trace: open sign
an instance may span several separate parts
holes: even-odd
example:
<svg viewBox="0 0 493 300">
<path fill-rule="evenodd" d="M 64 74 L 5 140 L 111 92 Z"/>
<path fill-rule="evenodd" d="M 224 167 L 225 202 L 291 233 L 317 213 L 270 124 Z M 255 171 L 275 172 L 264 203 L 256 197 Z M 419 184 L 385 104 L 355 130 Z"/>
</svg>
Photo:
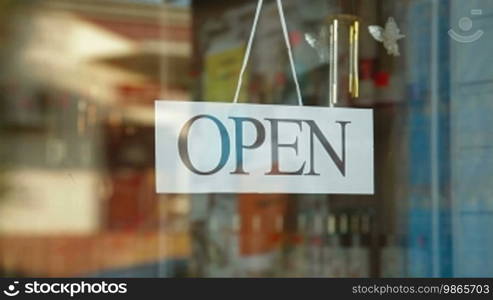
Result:
<svg viewBox="0 0 493 300">
<path fill-rule="evenodd" d="M 157 191 L 161 193 L 318 193 L 373 194 L 373 120 L 372 111 L 367 109 L 352 109 L 308 107 L 192 102 L 156 101 L 156 169 Z"/>
</svg>

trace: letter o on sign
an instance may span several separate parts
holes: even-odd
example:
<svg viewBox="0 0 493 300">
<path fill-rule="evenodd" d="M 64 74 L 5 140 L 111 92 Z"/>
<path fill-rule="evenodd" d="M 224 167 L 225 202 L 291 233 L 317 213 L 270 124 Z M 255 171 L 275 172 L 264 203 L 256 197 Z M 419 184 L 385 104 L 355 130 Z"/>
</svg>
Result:
<svg viewBox="0 0 493 300">
<path fill-rule="evenodd" d="M 209 115 L 198 115 L 187 121 L 180 132 L 178 143 L 179 154 L 181 159 L 187 168 L 191 171 L 197 174 L 202 175 L 211 175 L 221 170 L 226 164 L 229 158 L 230 152 L 230 144 L 229 135 L 226 128 L 219 119 Z M 200 171 L 192 164 L 189 153 L 189 144 L 188 140 L 189 136 L 189 132 L 192 126 L 196 121 L 201 119 L 207 119 L 213 121 L 218 128 L 220 134 L 221 140 L 221 154 L 219 162 L 217 166 L 213 169 L 209 171 Z"/>
</svg>

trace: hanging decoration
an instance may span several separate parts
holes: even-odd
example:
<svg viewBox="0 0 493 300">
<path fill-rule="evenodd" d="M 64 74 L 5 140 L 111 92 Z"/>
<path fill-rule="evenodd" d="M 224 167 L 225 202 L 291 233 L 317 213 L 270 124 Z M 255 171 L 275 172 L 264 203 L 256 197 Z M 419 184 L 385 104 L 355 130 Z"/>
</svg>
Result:
<svg viewBox="0 0 493 300">
<path fill-rule="evenodd" d="M 397 24 L 393 18 L 390 16 L 386 23 L 385 28 L 377 25 L 373 25 L 369 26 L 369 31 L 373 38 L 379 42 L 382 42 L 389 55 L 394 56 L 400 56 L 399 46 L 397 42 L 405 37 L 405 35 L 401 34 L 400 30 Z"/>
</svg>

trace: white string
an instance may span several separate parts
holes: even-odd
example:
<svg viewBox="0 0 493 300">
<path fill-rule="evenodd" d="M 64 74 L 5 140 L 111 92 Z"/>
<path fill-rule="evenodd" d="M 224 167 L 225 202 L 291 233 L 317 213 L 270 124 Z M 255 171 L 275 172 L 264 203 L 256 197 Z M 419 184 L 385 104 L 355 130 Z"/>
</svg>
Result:
<svg viewBox="0 0 493 300">
<path fill-rule="evenodd" d="M 259 0 L 257 6 L 253 25 L 248 42 L 243 62 L 241 70 L 239 76 L 239 78 L 233 102 L 236 103 L 238 102 L 240 92 L 243 81 L 243 77 L 249 60 L 250 55 L 254 37 L 255 35 L 259 17 L 262 9 L 263 4 L 263 0 Z"/>
<path fill-rule="evenodd" d="M 291 46 L 286 22 L 283 7 L 281 0 L 277 0 L 277 5 L 284 38 L 286 46 L 288 51 L 288 55 L 292 74 L 294 81 L 299 105 L 303 107 L 303 102 L 300 87 L 298 80 Z M 243 77 L 246 70 L 248 64 L 254 37 L 256 32 L 257 27 L 259 18 L 262 8 L 263 4 L 263 0 L 259 0 L 257 6 L 253 24 L 249 39 L 246 50 L 245 55 L 239 77 L 238 83 L 235 94 L 233 102 L 236 103 L 238 102 L 240 92 L 243 81 Z"/>
<path fill-rule="evenodd" d="M 295 85 L 298 99 L 298 104 L 303 107 L 303 102 L 299 84 L 297 77 L 297 73 L 295 67 L 293 55 L 291 46 L 288 33 L 287 26 L 284 14 L 284 12 L 281 0 L 277 0 L 277 4 L 281 23 L 283 31 L 285 41 L 288 52 L 289 59 L 291 67 L 291 70 Z"/>
</svg>

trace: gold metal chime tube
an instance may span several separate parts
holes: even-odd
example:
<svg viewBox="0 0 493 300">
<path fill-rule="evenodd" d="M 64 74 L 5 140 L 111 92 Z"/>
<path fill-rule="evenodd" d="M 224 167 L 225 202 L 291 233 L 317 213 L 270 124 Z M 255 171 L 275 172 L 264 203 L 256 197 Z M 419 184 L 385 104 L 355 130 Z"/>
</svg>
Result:
<svg viewBox="0 0 493 300">
<path fill-rule="evenodd" d="M 359 98 L 359 83 L 358 60 L 359 53 L 358 49 L 359 45 L 359 31 L 360 23 L 356 16 L 343 14 L 332 16 L 327 19 L 329 38 L 329 93 L 329 104 L 331 107 L 345 105 L 350 99 Z"/>
<path fill-rule="evenodd" d="M 359 53 L 358 49 L 359 43 L 359 21 L 355 21 L 350 27 L 350 58 L 349 85 L 349 89 L 350 95 L 354 98 L 359 98 L 359 82 L 358 61 L 358 57 Z"/>
</svg>

